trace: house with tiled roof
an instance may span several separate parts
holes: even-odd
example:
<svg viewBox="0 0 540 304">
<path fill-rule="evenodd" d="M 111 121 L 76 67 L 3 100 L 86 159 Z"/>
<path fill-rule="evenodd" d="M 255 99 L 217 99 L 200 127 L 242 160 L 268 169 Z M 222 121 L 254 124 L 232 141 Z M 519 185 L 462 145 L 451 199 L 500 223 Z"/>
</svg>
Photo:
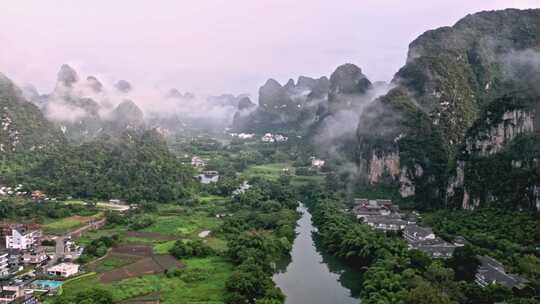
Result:
<svg viewBox="0 0 540 304">
<path fill-rule="evenodd" d="M 493 284 L 499 284 L 510 289 L 516 288 L 521 289 L 525 286 L 528 281 L 525 279 L 517 275 L 507 273 L 504 267 L 501 263 L 494 259 L 490 257 L 486 256 L 477 256 L 478 260 L 480 261 L 480 265 L 477 270 L 475 277 L 475 282 L 479 285 L 483 287 Z"/>
</svg>

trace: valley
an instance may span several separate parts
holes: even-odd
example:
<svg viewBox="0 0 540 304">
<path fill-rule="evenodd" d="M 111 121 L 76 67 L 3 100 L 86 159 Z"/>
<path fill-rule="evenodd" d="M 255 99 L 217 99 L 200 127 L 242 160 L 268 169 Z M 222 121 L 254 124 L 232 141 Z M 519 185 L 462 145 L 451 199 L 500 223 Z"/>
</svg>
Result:
<svg viewBox="0 0 540 304">
<path fill-rule="evenodd" d="M 0 304 L 193 304 L 197 303 L 228 304 L 353 304 L 532 304 L 540 302 L 540 37 L 540 8 L 483 11 L 467 15 L 454 24 L 426 31 L 410 43 L 406 60 L 390 82 L 375 81 L 358 65 L 345 62 L 323 76 L 301 76 L 281 82 L 265 75 L 257 94 L 204 94 L 178 89 L 166 81 L 158 85 L 91 73 L 72 64 L 60 64 L 52 89 L 41 93 L 31 84 L 22 85 L 0 73 Z"/>
</svg>

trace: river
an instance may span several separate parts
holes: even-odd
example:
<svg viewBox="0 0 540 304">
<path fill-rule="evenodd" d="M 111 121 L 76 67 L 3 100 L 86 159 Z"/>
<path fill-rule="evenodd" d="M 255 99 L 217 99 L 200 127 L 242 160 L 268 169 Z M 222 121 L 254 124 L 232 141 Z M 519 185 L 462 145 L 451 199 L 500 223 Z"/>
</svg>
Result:
<svg viewBox="0 0 540 304">
<path fill-rule="evenodd" d="M 294 241 L 291 256 L 279 272 L 274 275 L 273 280 L 286 296 L 285 304 L 359 304 L 358 294 L 361 281 L 360 274 L 352 271 L 325 253 L 317 245 L 312 232 L 317 229 L 312 225 L 311 215 L 302 204 L 298 210 L 303 213 L 297 224 L 296 231 L 297 235 Z"/>
</svg>

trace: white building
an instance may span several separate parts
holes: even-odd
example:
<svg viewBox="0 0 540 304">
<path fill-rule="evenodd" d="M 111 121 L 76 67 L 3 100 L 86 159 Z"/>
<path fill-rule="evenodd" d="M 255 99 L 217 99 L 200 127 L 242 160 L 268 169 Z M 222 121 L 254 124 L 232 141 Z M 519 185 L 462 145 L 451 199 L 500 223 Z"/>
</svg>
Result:
<svg viewBox="0 0 540 304">
<path fill-rule="evenodd" d="M 325 165 L 325 161 L 324 160 L 313 157 L 311 159 L 311 166 L 314 168 L 320 169 L 321 168 Z"/>
<path fill-rule="evenodd" d="M 80 265 L 72 263 L 62 263 L 51 267 L 47 269 L 47 273 L 51 275 L 57 276 L 64 277 L 66 278 L 74 275 L 78 273 Z"/>
<path fill-rule="evenodd" d="M 9 274 L 9 261 L 8 257 L 9 255 L 7 251 L 0 251 L 0 278 Z"/>
<path fill-rule="evenodd" d="M 262 138 L 261 136 L 261 141 L 264 142 L 274 142 L 275 140 L 272 134 L 270 133 L 266 133 Z"/>
<path fill-rule="evenodd" d="M 193 156 L 191 160 L 191 165 L 194 167 L 204 167 L 206 165 L 205 161 L 201 158 L 197 156 Z"/>
<path fill-rule="evenodd" d="M 12 249 L 27 250 L 34 246 L 38 241 L 41 236 L 41 231 L 37 230 L 28 230 L 18 228 L 12 229 L 12 236 L 6 236 L 6 249 Z"/>
<path fill-rule="evenodd" d="M 254 138 L 255 134 L 251 133 L 240 133 L 239 135 L 238 133 L 238 138 L 243 139 L 250 139 Z"/>
<path fill-rule="evenodd" d="M 266 133 L 261 139 L 262 142 L 272 143 L 277 142 L 286 142 L 288 139 L 289 138 L 283 135 L 279 134 Z"/>
<path fill-rule="evenodd" d="M 202 174 L 201 174 L 195 177 L 203 184 L 206 184 L 215 183 L 219 181 L 219 172 L 215 171 L 203 171 Z"/>
</svg>

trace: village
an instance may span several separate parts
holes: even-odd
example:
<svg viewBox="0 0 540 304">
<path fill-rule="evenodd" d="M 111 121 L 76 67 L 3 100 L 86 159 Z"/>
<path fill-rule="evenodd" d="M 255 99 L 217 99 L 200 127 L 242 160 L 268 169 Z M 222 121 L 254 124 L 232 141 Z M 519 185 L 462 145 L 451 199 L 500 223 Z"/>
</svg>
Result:
<svg viewBox="0 0 540 304">
<path fill-rule="evenodd" d="M 360 222 L 368 225 L 374 229 L 401 236 L 407 244 L 409 250 L 418 250 L 433 258 L 443 259 L 447 259 L 451 258 L 456 248 L 465 246 L 468 242 L 463 236 L 456 236 L 451 242 L 447 241 L 436 235 L 430 227 L 424 227 L 419 224 L 421 216 L 418 212 L 414 211 L 406 213 L 400 211 L 399 207 L 393 204 L 391 200 L 379 199 L 370 199 L 358 198 L 354 200 L 354 206 L 351 211 Z M 480 263 L 475 276 L 475 281 L 479 286 L 484 287 L 493 284 L 499 284 L 510 289 L 522 289 L 528 281 L 524 278 L 514 274 L 507 273 L 502 263 L 488 256 L 476 256 Z"/>
<path fill-rule="evenodd" d="M 33 304 L 40 303 L 38 296 L 57 294 L 65 281 L 84 275 L 77 260 L 83 254 L 84 248 L 76 243 L 75 239 L 81 236 L 85 232 L 99 229 L 105 225 L 107 219 L 100 217 L 91 220 L 72 230 L 62 234 L 45 234 L 38 223 L 21 223 L 6 221 L 0 222 L 0 304 L 16 303 L 27 304 Z M 50 198 L 41 191 L 22 191 L 23 185 L 18 185 L 14 187 L 0 186 L 0 197 L 14 197 L 20 199 L 29 199 L 34 202 L 43 203 L 48 201 L 55 202 L 56 198 Z M 119 200 L 112 199 L 108 202 L 99 203 L 101 208 L 106 205 L 107 209 L 124 211 L 130 208 Z"/>
<path fill-rule="evenodd" d="M 28 304 L 39 303 L 35 295 L 51 295 L 55 294 L 64 281 L 81 274 L 79 264 L 75 263 L 85 249 L 75 243 L 71 238 L 88 230 L 101 228 L 105 223 L 104 219 L 88 224 L 66 235 L 59 236 L 51 235 L 44 235 L 42 231 L 32 224 L 1 224 L 0 229 L 0 240 L 2 244 L 0 248 L 0 277 L 1 281 L 0 303 L 23 303 Z"/>
</svg>

